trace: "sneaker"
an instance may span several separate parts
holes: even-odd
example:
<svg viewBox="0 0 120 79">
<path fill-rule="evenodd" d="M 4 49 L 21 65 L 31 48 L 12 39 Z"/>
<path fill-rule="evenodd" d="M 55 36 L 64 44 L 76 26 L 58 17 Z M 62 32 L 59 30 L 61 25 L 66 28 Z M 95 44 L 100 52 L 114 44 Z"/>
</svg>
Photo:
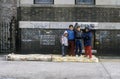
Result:
<svg viewBox="0 0 120 79">
<path fill-rule="evenodd" d="M 79 55 L 76 55 L 76 57 L 79 57 Z"/>
<path fill-rule="evenodd" d="M 76 57 L 81 57 L 83 55 L 76 55 Z"/>
<path fill-rule="evenodd" d="M 62 57 L 65 57 L 67 55 L 62 55 Z"/>
</svg>

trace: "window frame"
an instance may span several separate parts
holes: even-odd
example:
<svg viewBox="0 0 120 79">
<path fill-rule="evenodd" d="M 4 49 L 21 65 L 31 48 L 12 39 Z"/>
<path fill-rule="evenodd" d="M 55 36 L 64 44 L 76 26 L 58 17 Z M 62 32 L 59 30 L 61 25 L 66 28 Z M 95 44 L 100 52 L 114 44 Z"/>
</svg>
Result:
<svg viewBox="0 0 120 79">
<path fill-rule="evenodd" d="M 36 3 L 36 0 L 34 0 L 34 4 L 47 4 L 51 5 L 54 4 L 54 0 L 53 1 L 52 3 L 41 3 L 43 2 L 39 3 Z"/>
<path fill-rule="evenodd" d="M 95 5 L 95 0 L 93 0 L 93 3 L 81 3 L 79 2 L 78 4 L 77 0 L 75 0 L 75 5 Z"/>
</svg>

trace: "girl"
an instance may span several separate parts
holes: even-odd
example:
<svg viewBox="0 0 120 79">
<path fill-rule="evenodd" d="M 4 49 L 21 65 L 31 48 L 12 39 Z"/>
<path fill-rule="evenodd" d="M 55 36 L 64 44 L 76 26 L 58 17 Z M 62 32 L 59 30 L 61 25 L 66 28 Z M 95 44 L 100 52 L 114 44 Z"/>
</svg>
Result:
<svg viewBox="0 0 120 79">
<path fill-rule="evenodd" d="M 67 38 L 68 34 L 66 33 L 65 32 L 62 36 L 61 40 L 62 48 L 62 55 L 63 57 L 67 55 L 66 54 L 68 49 L 68 36 Z"/>
</svg>

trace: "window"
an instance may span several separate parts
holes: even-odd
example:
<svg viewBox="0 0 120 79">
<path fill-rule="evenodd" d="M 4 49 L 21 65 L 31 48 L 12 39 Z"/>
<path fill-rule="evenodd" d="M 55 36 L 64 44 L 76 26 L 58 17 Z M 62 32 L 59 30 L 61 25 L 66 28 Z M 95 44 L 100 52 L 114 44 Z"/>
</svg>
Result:
<svg viewBox="0 0 120 79">
<path fill-rule="evenodd" d="M 34 3 L 37 4 L 53 4 L 54 2 L 54 0 L 35 0 Z"/>
<path fill-rule="evenodd" d="M 94 4 L 94 0 L 76 0 L 76 4 L 86 4 L 90 5 Z"/>
</svg>

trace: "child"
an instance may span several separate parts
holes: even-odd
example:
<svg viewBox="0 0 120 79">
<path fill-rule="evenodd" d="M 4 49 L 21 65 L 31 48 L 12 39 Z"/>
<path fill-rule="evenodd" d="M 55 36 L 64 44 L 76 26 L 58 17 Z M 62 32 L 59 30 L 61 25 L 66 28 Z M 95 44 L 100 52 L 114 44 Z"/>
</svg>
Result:
<svg viewBox="0 0 120 79">
<path fill-rule="evenodd" d="M 75 28 L 75 41 L 76 49 L 75 54 L 76 52 L 76 56 L 81 56 L 82 54 L 82 32 L 80 28 L 80 26 L 77 26 L 76 30 Z"/>
<path fill-rule="evenodd" d="M 69 56 L 75 56 L 75 51 L 74 53 L 75 45 L 75 38 L 74 34 L 75 36 L 74 31 L 73 25 L 69 25 L 69 29 L 68 29 L 64 32 L 68 34 L 68 44 Z"/>
<path fill-rule="evenodd" d="M 92 40 L 92 34 L 89 28 L 90 27 L 85 27 L 85 32 L 83 33 L 83 37 L 85 50 L 85 57 L 89 56 L 90 60 L 92 57 L 92 51 L 90 50 L 92 50 L 91 46 Z"/>
<path fill-rule="evenodd" d="M 62 55 L 63 57 L 66 56 L 67 51 L 68 47 L 68 37 L 67 39 L 68 34 L 66 33 L 65 32 L 62 36 L 61 40 L 62 48 Z"/>
</svg>

